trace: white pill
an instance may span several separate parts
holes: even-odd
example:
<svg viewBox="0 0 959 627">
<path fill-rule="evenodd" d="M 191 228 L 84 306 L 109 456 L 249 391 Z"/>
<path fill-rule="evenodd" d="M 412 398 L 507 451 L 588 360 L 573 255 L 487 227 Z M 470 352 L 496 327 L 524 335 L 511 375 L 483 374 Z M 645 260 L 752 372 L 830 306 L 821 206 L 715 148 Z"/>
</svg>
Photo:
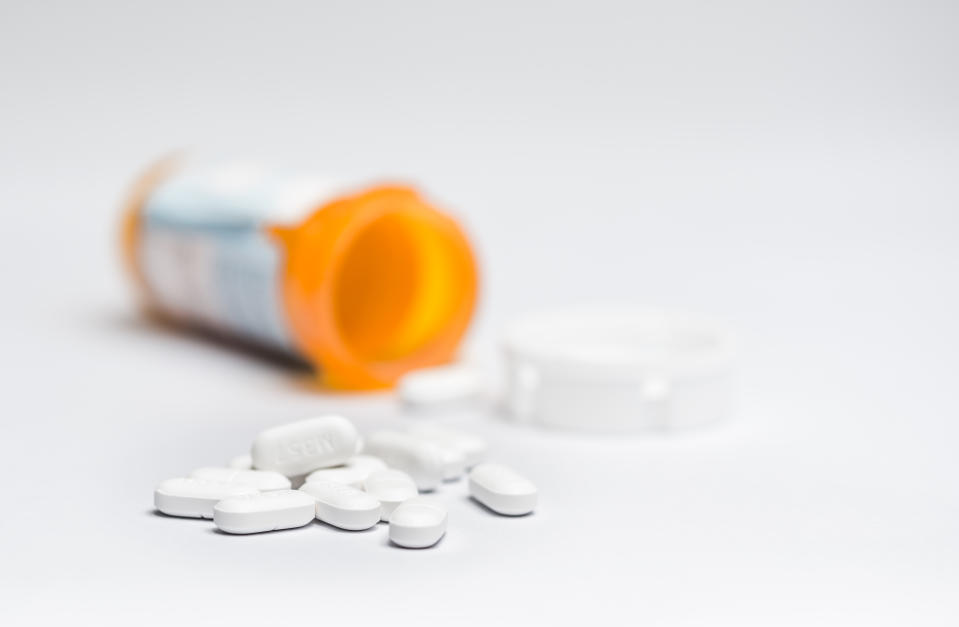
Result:
<svg viewBox="0 0 959 627">
<path fill-rule="evenodd" d="M 251 452 L 254 468 L 277 471 L 289 477 L 310 472 L 319 468 L 335 466 L 343 463 L 355 453 L 359 435 L 353 424 L 342 416 L 328 415 L 304 420 L 268 429 L 260 433 L 254 441 Z"/>
<path fill-rule="evenodd" d="M 380 458 L 390 467 L 406 472 L 413 478 L 419 490 L 432 490 L 438 487 L 443 478 L 444 462 L 442 449 L 434 444 L 406 433 L 391 431 L 378 431 L 368 438 L 366 446 L 367 452 Z"/>
<path fill-rule="evenodd" d="M 315 515 L 315 504 L 313 499 L 308 495 L 295 490 L 278 490 L 252 495 L 227 498 L 217 503 L 214 508 L 213 519 L 215 525 L 222 531 L 233 534 L 247 534 L 301 527 L 310 523 Z"/>
<path fill-rule="evenodd" d="M 409 548 L 425 548 L 435 545 L 446 532 L 448 516 L 446 508 L 441 504 L 429 497 L 417 497 L 408 500 L 399 505 L 393 512 L 389 520 L 389 537 L 392 542 L 402 547 Z"/>
<path fill-rule="evenodd" d="M 344 465 L 362 472 L 365 472 L 367 476 L 374 471 L 387 469 L 387 464 L 381 459 L 372 455 L 362 454 L 357 454 L 350 458 Z"/>
<path fill-rule="evenodd" d="M 537 501 L 537 490 L 534 484 L 511 469 L 500 464 L 484 463 L 473 468 L 469 475 L 469 491 L 472 497 L 493 511 L 506 515 L 522 515 L 530 513 L 535 509 Z"/>
<path fill-rule="evenodd" d="M 352 457 L 342 466 L 320 469 L 308 475 L 305 479 L 306 483 L 317 481 L 332 481 L 362 489 L 364 482 L 371 472 L 388 468 L 386 463 L 378 458 L 367 455 L 357 455 Z"/>
<path fill-rule="evenodd" d="M 215 467 L 203 467 L 195 470 L 189 475 L 193 478 L 231 483 L 239 483 L 249 485 L 261 491 L 286 490 L 291 488 L 291 481 L 282 474 L 271 471 L 249 470 Z"/>
<path fill-rule="evenodd" d="M 381 520 L 387 521 L 395 508 L 403 502 L 418 495 L 416 484 L 410 476 L 399 470 L 390 469 L 372 472 L 364 483 L 364 490 L 381 503 Z"/>
<path fill-rule="evenodd" d="M 455 480 L 463 476 L 466 470 L 466 458 L 460 450 L 450 447 L 439 445 L 441 450 L 442 468 L 442 479 L 445 481 Z"/>
<path fill-rule="evenodd" d="M 253 469 L 252 462 L 252 458 L 248 453 L 243 455 L 239 455 L 231 458 L 227 466 L 234 469 L 249 470 Z"/>
<path fill-rule="evenodd" d="M 471 400 L 479 398 L 484 388 L 483 379 L 477 368 L 463 364 L 450 365 L 428 368 L 411 371 L 400 378 L 397 384 L 397 394 L 404 403 L 416 406 L 426 406 L 446 404 Z"/>
<path fill-rule="evenodd" d="M 221 500 L 230 497 L 257 494 L 258 490 L 250 485 L 198 479 L 192 478 L 175 478 L 166 480 L 160 483 L 155 490 L 154 499 L 156 509 L 167 515 L 198 518 L 212 518 L 214 514 L 214 505 Z"/>
<path fill-rule="evenodd" d="M 418 422 L 410 425 L 408 431 L 414 435 L 437 443 L 444 446 L 455 448 L 462 452 L 465 457 L 467 467 L 472 467 L 484 461 L 488 448 L 486 441 L 477 436 L 431 422 Z"/>
<path fill-rule="evenodd" d="M 361 488 L 366 475 L 344 466 L 320 469 L 311 473 L 305 477 L 304 485 L 311 483 L 325 483 L 330 482 L 348 486 L 359 489 Z"/>
<path fill-rule="evenodd" d="M 371 528 L 379 522 L 381 515 L 381 503 L 370 494 L 348 485 L 332 482 L 313 481 L 303 485 L 299 490 L 315 498 L 315 514 L 317 519 L 339 528 L 349 530 L 362 530 Z"/>
</svg>

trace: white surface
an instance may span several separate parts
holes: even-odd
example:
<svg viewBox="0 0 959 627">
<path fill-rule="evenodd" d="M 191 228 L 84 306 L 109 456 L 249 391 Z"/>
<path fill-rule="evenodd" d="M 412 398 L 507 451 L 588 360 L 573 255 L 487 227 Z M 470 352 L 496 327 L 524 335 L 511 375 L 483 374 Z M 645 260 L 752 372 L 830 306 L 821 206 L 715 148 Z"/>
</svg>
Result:
<svg viewBox="0 0 959 627">
<path fill-rule="evenodd" d="M 733 2 L 530 4 L 390 3 L 379 10 L 362 3 L 258 4 L 5 2 L 0 10 L 0 168 L 3 402 L 3 468 L 24 476 L 4 488 L 12 507 L 0 516 L 0 622 L 6 625 L 84 623 L 96 625 L 276 624 L 322 593 L 325 624 L 358 615 L 396 624 L 396 609 L 428 596 L 417 618 L 495 624 L 501 619 L 595 624 L 615 616 L 648 625 L 953 625 L 959 622 L 959 395 L 955 392 L 959 363 L 959 181 L 959 21 L 955 2 Z M 364 431 L 404 426 L 391 399 L 316 395 L 303 374 L 212 343 L 152 328 L 134 315 L 114 250 L 119 195 L 131 176 L 157 154 L 194 145 L 356 178 L 382 174 L 422 181 L 437 199 L 463 215 L 483 255 L 483 306 L 471 343 L 480 350 L 516 313 L 581 302 L 636 303 L 699 311 L 724 319 L 742 338 L 741 398 L 736 419 L 714 430 L 669 437 L 611 438 L 541 432 L 462 412 L 444 418 L 490 440 L 490 459 L 509 464 L 537 483 L 541 502 L 535 515 L 515 520 L 490 515 L 466 500 L 464 482 L 441 486 L 450 510 L 450 534 L 432 551 L 401 551 L 388 547 L 384 527 L 349 535 L 323 525 L 244 538 L 216 534 L 210 522 L 153 515 L 150 493 L 158 481 L 243 452 L 262 428 L 328 411 L 348 413 Z M 90 491 L 57 490 L 66 471 Z M 596 529 L 596 510 L 623 524 Z"/>
</svg>

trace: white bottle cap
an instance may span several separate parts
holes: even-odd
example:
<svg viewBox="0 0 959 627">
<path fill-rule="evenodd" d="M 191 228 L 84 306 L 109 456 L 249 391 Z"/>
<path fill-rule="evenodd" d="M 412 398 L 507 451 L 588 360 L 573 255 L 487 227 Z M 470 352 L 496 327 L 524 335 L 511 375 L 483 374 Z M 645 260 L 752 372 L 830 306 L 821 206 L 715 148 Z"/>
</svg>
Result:
<svg viewBox="0 0 959 627">
<path fill-rule="evenodd" d="M 507 363 L 506 409 L 514 420 L 555 427 L 598 432 L 632 432 L 655 429 L 664 430 L 679 429 L 716 422 L 731 413 L 734 351 L 732 337 L 720 323 L 694 314 L 646 309 L 616 309 L 585 309 L 539 313 L 523 317 L 509 325 L 505 339 Z"/>
</svg>

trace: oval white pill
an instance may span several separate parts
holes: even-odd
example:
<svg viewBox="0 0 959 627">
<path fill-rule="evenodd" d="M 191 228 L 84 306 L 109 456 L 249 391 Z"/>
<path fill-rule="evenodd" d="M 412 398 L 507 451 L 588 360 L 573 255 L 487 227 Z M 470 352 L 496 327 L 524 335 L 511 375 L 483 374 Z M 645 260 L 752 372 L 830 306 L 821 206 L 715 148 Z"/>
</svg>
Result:
<svg viewBox="0 0 959 627">
<path fill-rule="evenodd" d="M 404 403 L 417 406 L 429 406 L 474 400 L 480 397 L 484 387 L 483 378 L 476 367 L 463 364 L 454 364 L 411 371 L 400 378 L 397 384 L 397 394 Z"/>
<path fill-rule="evenodd" d="M 252 495 L 227 498 L 214 505 L 213 522 L 222 531 L 233 534 L 247 534 L 301 527 L 311 522 L 315 515 L 315 504 L 313 499 L 308 495 L 295 490 L 278 490 Z"/>
<path fill-rule="evenodd" d="M 511 469 L 500 464 L 484 463 L 473 468 L 469 475 L 469 491 L 472 497 L 495 512 L 506 515 L 524 515 L 533 511 L 537 503 L 537 490 L 534 484 Z"/>
<path fill-rule="evenodd" d="M 418 422 L 410 425 L 408 430 L 411 434 L 442 445 L 460 450 L 465 457 L 467 467 L 472 467 L 484 461 L 488 448 L 487 443 L 483 438 L 432 422 Z"/>
<path fill-rule="evenodd" d="M 438 487 L 443 478 L 444 462 L 442 449 L 434 444 L 409 434 L 393 431 L 377 431 L 369 437 L 366 444 L 366 452 L 382 459 L 388 466 L 405 472 L 413 478 L 419 490 L 432 490 Z"/>
<path fill-rule="evenodd" d="M 253 469 L 252 462 L 252 457 L 248 454 L 234 456 L 226 465 L 230 468 L 248 470 Z"/>
<path fill-rule="evenodd" d="M 381 503 L 370 494 L 348 485 L 333 482 L 313 481 L 303 485 L 299 490 L 315 498 L 315 514 L 317 519 L 339 528 L 353 531 L 368 529 L 376 525 L 381 518 Z"/>
<path fill-rule="evenodd" d="M 184 477 L 165 480 L 158 485 L 154 493 L 155 508 L 166 515 L 199 518 L 213 518 L 215 504 L 221 500 L 230 497 L 257 494 L 258 490 L 250 485 L 223 482 Z"/>
<path fill-rule="evenodd" d="M 461 477 L 466 471 L 466 461 L 465 457 L 461 451 L 452 447 L 438 445 L 441 451 L 442 469 L 442 479 L 445 481 L 455 480 Z"/>
<path fill-rule="evenodd" d="M 335 466 L 343 463 L 355 453 L 359 435 L 353 424 L 343 416 L 329 415 L 304 420 L 268 429 L 260 433 L 254 440 L 251 453 L 253 465 L 257 469 L 277 471 L 289 477 L 310 472 L 319 468 Z"/>
<path fill-rule="evenodd" d="M 416 485 L 412 478 L 404 472 L 393 469 L 372 472 L 364 482 L 364 490 L 381 503 L 381 520 L 387 521 L 394 510 L 399 504 L 411 498 L 416 497 L 418 493 Z"/>
<path fill-rule="evenodd" d="M 378 458 L 366 455 L 357 455 L 352 457 L 342 466 L 320 469 L 309 474 L 305 479 L 306 483 L 317 481 L 331 481 L 361 489 L 365 480 L 371 472 L 388 468 L 386 464 Z"/>
<path fill-rule="evenodd" d="M 344 466 L 356 469 L 367 474 L 379 470 L 384 470 L 389 466 L 381 459 L 372 455 L 362 454 L 357 454 L 347 460 Z"/>
<path fill-rule="evenodd" d="M 305 477 L 304 485 L 312 482 L 316 483 L 321 482 L 323 483 L 330 482 L 348 486 L 359 489 L 361 488 L 366 475 L 344 466 L 320 469 L 311 473 Z"/>
<path fill-rule="evenodd" d="M 399 505 L 393 512 L 389 520 L 389 537 L 392 542 L 402 547 L 409 548 L 426 548 L 434 545 L 442 538 L 446 531 L 448 516 L 446 508 L 439 503 L 428 497 L 418 497 L 408 500 Z"/>
<path fill-rule="evenodd" d="M 261 491 L 286 490 L 291 489 L 291 482 L 287 477 L 277 472 L 214 467 L 203 467 L 193 471 L 190 476 L 194 478 L 232 483 L 240 483 L 249 485 Z"/>
</svg>

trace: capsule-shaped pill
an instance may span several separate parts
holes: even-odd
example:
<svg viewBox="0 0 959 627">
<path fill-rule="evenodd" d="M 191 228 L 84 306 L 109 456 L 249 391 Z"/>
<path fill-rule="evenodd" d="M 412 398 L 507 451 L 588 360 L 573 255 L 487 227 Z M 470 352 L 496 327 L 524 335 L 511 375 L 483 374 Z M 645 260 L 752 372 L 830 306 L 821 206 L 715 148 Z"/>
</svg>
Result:
<svg viewBox="0 0 959 627">
<path fill-rule="evenodd" d="M 295 490 L 278 490 L 252 495 L 227 498 L 214 505 L 213 522 L 222 531 L 233 534 L 247 534 L 301 527 L 311 522 L 315 515 L 314 501 L 310 496 Z"/>
<path fill-rule="evenodd" d="M 365 451 L 380 458 L 389 466 L 402 471 L 412 477 L 418 489 L 428 491 L 437 488 L 443 479 L 444 461 L 441 448 L 429 442 L 406 433 L 391 431 L 378 431 L 368 438 Z"/>
<path fill-rule="evenodd" d="M 460 450 L 451 447 L 438 445 L 441 451 L 442 469 L 442 479 L 445 481 L 450 481 L 458 479 L 466 472 L 466 458 Z"/>
<path fill-rule="evenodd" d="M 381 503 L 381 520 L 388 521 L 391 514 L 399 504 L 411 498 L 416 497 L 418 493 L 416 485 L 410 476 L 400 470 L 391 469 L 372 472 L 364 482 L 364 490 Z"/>
<path fill-rule="evenodd" d="M 315 515 L 317 519 L 339 528 L 354 531 L 368 529 L 376 525 L 381 518 L 381 506 L 379 501 L 370 494 L 348 485 L 333 482 L 313 481 L 303 485 L 299 490 L 315 498 Z"/>
<path fill-rule="evenodd" d="M 253 442 L 251 454 L 253 466 L 258 469 L 275 471 L 290 477 L 307 473 L 319 468 L 335 466 L 343 463 L 353 455 L 357 448 L 358 432 L 350 421 L 340 416 L 328 415 L 299 421 L 265 430 L 259 434 Z"/>
<path fill-rule="evenodd" d="M 537 502 L 537 490 L 534 484 L 511 469 L 500 464 L 484 463 L 473 468 L 469 475 L 469 492 L 472 497 L 493 511 L 501 514 L 517 516 L 530 513 L 535 509 Z"/>
<path fill-rule="evenodd" d="M 474 435 L 430 421 L 431 422 L 417 422 L 410 425 L 408 431 L 413 435 L 441 445 L 459 450 L 464 455 L 467 468 L 470 468 L 484 461 L 489 447 L 484 439 Z"/>
<path fill-rule="evenodd" d="M 307 483 L 318 481 L 330 481 L 362 489 L 365 480 L 373 471 L 386 469 L 387 465 L 381 459 L 368 455 L 354 455 L 344 465 L 331 468 L 325 468 L 317 470 L 306 476 L 305 481 Z"/>
<path fill-rule="evenodd" d="M 429 497 L 417 497 L 408 500 L 399 505 L 392 513 L 389 520 L 389 538 L 394 544 L 406 548 L 426 548 L 434 545 L 442 538 L 446 531 L 448 516 L 446 508 L 441 504 Z"/>
<path fill-rule="evenodd" d="M 414 370 L 404 375 L 397 383 L 397 393 L 401 401 L 412 406 L 421 407 L 438 406 L 475 400 L 480 398 L 485 387 L 482 376 L 476 367 L 465 364 L 455 364 Z"/>
<path fill-rule="evenodd" d="M 374 471 L 387 469 L 388 465 L 381 459 L 372 455 L 364 454 L 357 454 L 347 460 L 344 466 L 365 474 L 364 478 Z"/>
<path fill-rule="evenodd" d="M 259 490 L 249 485 L 183 477 L 165 480 L 158 485 L 154 493 L 155 508 L 165 514 L 173 516 L 199 518 L 213 518 L 215 504 L 221 500 L 231 497 L 257 494 Z"/>
<path fill-rule="evenodd" d="M 274 471 L 249 470 L 214 467 L 202 467 L 193 471 L 190 476 L 194 478 L 232 483 L 239 483 L 249 485 L 261 491 L 286 490 L 291 489 L 291 482 L 286 476 Z"/>
<path fill-rule="evenodd" d="M 249 470 L 253 469 L 252 462 L 252 458 L 248 453 L 231 458 L 227 465 L 230 468 L 245 470 Z"/>
</svg>

